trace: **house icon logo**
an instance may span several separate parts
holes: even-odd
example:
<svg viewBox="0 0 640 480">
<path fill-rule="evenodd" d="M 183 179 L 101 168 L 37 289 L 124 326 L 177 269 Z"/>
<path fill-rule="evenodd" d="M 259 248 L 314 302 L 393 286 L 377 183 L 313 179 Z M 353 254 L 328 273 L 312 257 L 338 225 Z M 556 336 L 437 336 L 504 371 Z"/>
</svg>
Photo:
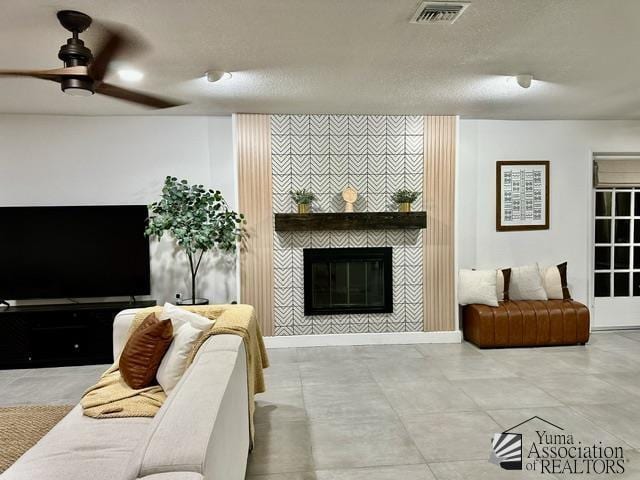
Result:
<svg viewBox="0 0 640 480">
<path fill-rule="evenodd" d="M 508 429 L 501 433 L 494 434 L 491 443 L 492 447 L 491 454 L 489 459 L 490 463 L 495 464 L 506 470 L 523 470 L 522 450 L 523 446 L 523 435 L 519 433 L 512 433 L 511 431 L 532 420 L 536 419 L 546 423 L 560 430 L 564 429 L 538 416 L 534 416 Z"/>
<path fill-rule="evenodd" d="M 493 435 L 492 444 L 492 450 L 489 462 L 502 466 L 500 467 L 507 470 L 522 470 L 522 434 L 516 433 L 498 433 Z"/>
</svg>

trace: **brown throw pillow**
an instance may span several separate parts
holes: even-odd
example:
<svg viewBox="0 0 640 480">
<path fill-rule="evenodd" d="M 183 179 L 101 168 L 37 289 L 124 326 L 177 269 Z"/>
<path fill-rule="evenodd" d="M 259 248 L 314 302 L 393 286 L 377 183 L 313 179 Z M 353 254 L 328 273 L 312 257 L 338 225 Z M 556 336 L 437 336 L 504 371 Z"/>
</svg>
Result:
<svg viewBox="0 0 640 480">
<path fill-rule="evenodd" d="M 504 283 L 503 296 L 504 294 L 504 302 L 509 301 L 509 291 L 511 272 L 511 268 L 505 268 L 507 269 L 502 269 L 501 271 L 503 275 Z"/>
<path fill-rule="evenodd" d="M 163 358 L 173 339 L 173 328 L 170 320 L 159 321 L 154 313 L 151 313 L 131 335 L 126 344 L 120 357 L 119 364 L 120 373 L 125 382 L 133 389 L 141 389 L 156 384 L 156 373 Z"/>
<path fill-rule="evenodd" d="M 563 262 L 565 263 L 558 264 L 557 267 L 560 275 L 561 281 L 562 291 L 564 301 L 565 300 L 571 299 L 571 295 L 568 288 L 567 275 L 567 262 Z"/>
</svg>

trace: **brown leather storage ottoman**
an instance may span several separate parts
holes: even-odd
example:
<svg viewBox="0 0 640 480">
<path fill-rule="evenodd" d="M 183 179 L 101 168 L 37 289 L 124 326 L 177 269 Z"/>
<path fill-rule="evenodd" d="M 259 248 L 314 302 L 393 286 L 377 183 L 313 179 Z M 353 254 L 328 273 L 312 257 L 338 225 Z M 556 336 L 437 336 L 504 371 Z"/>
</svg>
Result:
<svg viewBox="0 0 640 480">
<path fill-rule="evenodd" d="M 498 307 L 475 304 L 465 306 L 463 310 L 463 329 L 464 339 L 482 348 L 501 347 L 522 347 L 584 344 L 589 340 L 590 330 L 589 310 L 584 304 L 570 300 L 549 300 L 545 301 L 513 301 L 501 302 Z"/>
</svg>

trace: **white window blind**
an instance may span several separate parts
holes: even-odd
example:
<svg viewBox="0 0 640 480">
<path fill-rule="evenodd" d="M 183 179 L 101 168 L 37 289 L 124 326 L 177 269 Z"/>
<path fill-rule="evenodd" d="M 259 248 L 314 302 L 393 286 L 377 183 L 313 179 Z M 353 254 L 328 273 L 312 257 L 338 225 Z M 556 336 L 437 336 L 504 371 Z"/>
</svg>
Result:
<svg viewBox="0 0 640 480">
<path fill-rule="evenodd" d="M 593 157 L 594 163 L 593 175 L 595 187 L 605 187 L 640 186 L 640 153 L 594 153 Z"/>
</svg>

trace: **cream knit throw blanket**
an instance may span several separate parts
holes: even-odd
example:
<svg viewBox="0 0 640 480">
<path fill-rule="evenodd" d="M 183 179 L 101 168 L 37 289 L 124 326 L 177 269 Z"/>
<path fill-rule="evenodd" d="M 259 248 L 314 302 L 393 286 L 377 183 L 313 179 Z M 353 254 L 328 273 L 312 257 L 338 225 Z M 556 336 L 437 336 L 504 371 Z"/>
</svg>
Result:
<svg viewBox="0 0 640 480">
<path fill-rule="evenodd" d="M 251 305 L 211 305 L 182 307 L 215 321 L 210 329 L 204 332 L 194 346 L 187 363 L 191 364 L 198 350 L 210 336 L 222 334 L 234 334 L 242 337 L 247 357 L 247 377 L 249 397 L 249 418 L 251 438 L 253 439 L 253 415 L 255 407 L 254 395 L 265 391 L 263 369 L 269 366 L 266 351 L 260 329 L 255 317 L 255 311 Z M 129 387 L 120 376 L 117 360 L 101 377 L 98 383 L 86 391 L 81 401 L 85 416 L 96 418 L 134 417 L 153 417 L 166 399 L 166 394 L 159 385 L 136 390 Z M 142 309 L 136 314 L 129 331 L 130 335 L 150 313 L 163 311 L 161 306 Z"/>
</svg>

